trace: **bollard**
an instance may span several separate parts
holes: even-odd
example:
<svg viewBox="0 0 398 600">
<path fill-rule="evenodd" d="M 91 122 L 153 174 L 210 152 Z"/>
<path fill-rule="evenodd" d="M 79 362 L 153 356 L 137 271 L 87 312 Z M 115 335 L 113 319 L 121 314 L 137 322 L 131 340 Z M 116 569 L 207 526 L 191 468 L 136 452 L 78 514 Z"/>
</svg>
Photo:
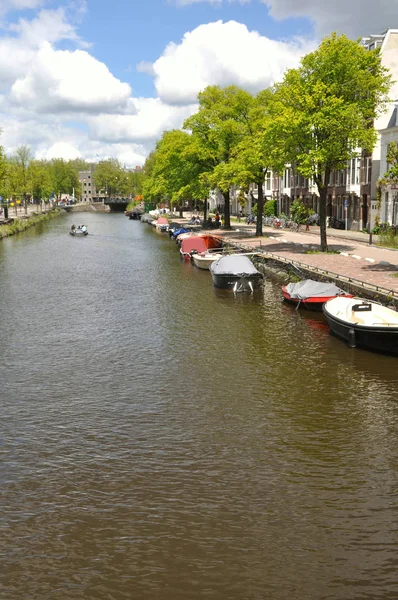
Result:
<svg viewBox="0 0 398 600">
<path fill-rule="evenodd" d="M 372 232 L 370 232 L 369 237 L 369 245 L 372 245 L 372 234 L 373 236 Z"/>
</svg>

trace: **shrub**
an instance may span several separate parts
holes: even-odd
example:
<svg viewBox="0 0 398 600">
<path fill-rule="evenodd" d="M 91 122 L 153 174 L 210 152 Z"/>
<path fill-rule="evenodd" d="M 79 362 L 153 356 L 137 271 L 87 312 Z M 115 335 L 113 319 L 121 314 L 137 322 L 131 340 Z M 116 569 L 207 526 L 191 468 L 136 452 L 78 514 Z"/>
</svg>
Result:
<svg viewBox="0 0 398 600">
<path fill-rule="evenodd" d="M 291 208 L 291 213 L 293 221 L 298 224 L 304 224 L 307 220 L 310 215 L 315 213 L 314 211 L 304 204 L 302 200 L 297 199 L 292 203 Z"/>
<path fill-rule="evenodd" d="M 264 216 L 274 216 L 276 213 L 276 204 L 277 204 L 275 199 L 272 199 L 265 202 L 263 212 Z"/>
</svg>

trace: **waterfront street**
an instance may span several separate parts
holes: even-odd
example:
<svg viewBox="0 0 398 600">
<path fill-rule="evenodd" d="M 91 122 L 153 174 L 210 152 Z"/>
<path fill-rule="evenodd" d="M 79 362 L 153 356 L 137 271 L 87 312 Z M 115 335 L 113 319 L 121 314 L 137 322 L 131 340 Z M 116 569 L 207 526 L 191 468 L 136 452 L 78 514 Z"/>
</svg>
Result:
<svg viewBox="0 0 398 600">
<path fill-rule="evenodd" d="M 242 223 L 233 223 L 232 230 L 212 230 L 208 232 L 220 236 L 223 240 L 238 244 L 250 249 L 279 256 L 283 259 L 294 261 L 313 267 L 326 270 L 331 273 L 358 280 L 371 287 L 375 286 L 383 288 L 398 296 L 398 251 L 374 245 L 369 245 L 369 235 L 364 233 L 330 229 L 327 230 L 329 251 L 339 252 L 339 254 L 334 253 L 326 254 L 320 253 L 319 232 L 319 227 L 311 227 L 309 232 L 304 231 L 305 225 L 300 232 L 294 232 L 288 229 L 281 229 L 269 227 L 263 227 L 263 237 L 255 237 L 255 226 Z M 373 236 L 373 241 L 377 241 L 377 236 Z"/>
</svg>

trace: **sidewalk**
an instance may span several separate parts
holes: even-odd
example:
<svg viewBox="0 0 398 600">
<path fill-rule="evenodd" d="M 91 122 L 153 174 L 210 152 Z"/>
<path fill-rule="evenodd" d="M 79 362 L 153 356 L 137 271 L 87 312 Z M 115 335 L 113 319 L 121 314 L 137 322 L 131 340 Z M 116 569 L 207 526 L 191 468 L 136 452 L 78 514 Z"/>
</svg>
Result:
<svg viewBox="0 0 398 600">
<path fill-rule="evenodd" d="M 26 208 L 27 208 L 27 213 L 25 213 L 25 206 L 17 206 L 17 214 L 14 207 L 8 207 L 8 218 L 7 220 L 4 216 L 4 209 L 0 217 L 0 224 L 6 222 L 10 219 L 15 219 L 28 218 L 34 214 L 32 213 L 41 214 L 40 208 L 35 204 L 28 204 Z M 42 211 L 45 212 L 45 210 Z"/>
<path fill-rule="evenodd" d="M 398 273 L 398 251 L 390 249 L 383 248 L 368 244 L 369 235 L 358 232 L 349 232 L 328 229 L 328 250 L 339 253 L 324 254 L 320 253 L 319 232 L 319 227 L 312 227 L 310 232 L 294 232 L 284 229 L 264 228 L 264 235 L 260 238 L 255 237 L 255 228 L 242 223 L 233 225 L 232 230 L 217 230 L 208 232 L 218 235 L 227 241 L 241 245 L 249 249 L 258 250 L 289 261 L 294 261 L 315 269 L 322 269 L 334 274 L 359 281 L 372 288 L 376 287 L 383 288 L 380 292 L 389 293 L 398 299 L 398 277 L 394 276 Z M 350 234 L 349 238 L 343 234 Z"/>
</svg>

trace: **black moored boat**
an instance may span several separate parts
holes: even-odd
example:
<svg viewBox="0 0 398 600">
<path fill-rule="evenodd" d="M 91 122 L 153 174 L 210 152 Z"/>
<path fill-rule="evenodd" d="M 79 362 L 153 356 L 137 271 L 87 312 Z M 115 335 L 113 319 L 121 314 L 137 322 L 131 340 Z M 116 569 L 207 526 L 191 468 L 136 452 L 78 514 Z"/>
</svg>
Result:
<svg viewBox="0 0 398 600">
<path fill-rule="evenodd" d="M 209 269 L 211 273 L 214 285 L 221 288 L 232 289 L 237 292 L 243 291 L 247 291 L 251 292 L 260 285 L 264 275 L 258 271 L 247 256 L 236 254 L 230 254 L 222 257 L 211 265 Z"/>
<path fill-rule="evenodd" d="M 395 311 L 375 302 L 359 298 L 336 297 L 323 304 L 323 311 L 332 333 L 348 342 L 350 347 L 360 346 L 375 351 L 398 355 L 398 313 Z"/>
</svg>

